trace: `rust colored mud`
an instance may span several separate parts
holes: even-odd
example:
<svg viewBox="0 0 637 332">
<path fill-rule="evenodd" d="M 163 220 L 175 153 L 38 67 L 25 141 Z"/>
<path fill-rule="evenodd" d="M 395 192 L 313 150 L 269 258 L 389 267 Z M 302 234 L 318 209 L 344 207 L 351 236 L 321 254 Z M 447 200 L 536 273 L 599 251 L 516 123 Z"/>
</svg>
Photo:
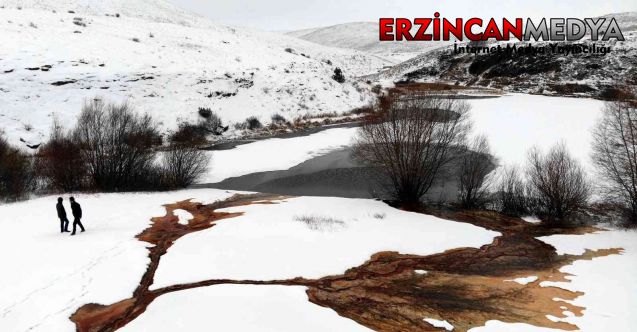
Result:
<svg viewBox="0 0 637 332">
<path fill-rule="evenodd" d="M 131 298 L 107 306 L 96 304 L 87 304 L 78 309 L 70 318 L 76 325 L 76 330 L 81 332 L 114 331 L 124 326 L 144 312 L 149 304 L 158 296 L 171 290 L 166 289 L 153 291 L 149 290 L 162 257 L 176 240 L 187 234 L 211 228 L 219 221 L 242 215 L 239 213 L 218 212 L 219 209 L 254 204 L 273 204 L 272 201 L 286 198 L 281 196 L 263 195 L 236 195 L 226 200 L 205 205 L 188 201 L 179 202 L 165 206 L 167 212 L 165 216 L 152 218 L 150 226 L 136 237 L 140 240 L 151 244 L 154 246 L 148 247 L 150 262 Z M 194 216 L 187 225 L 179 223 L 179 219 L 173 212 L 178 209 L 183 209 Z"/>
<path fill-rule="evenodd" d="M 622 253 L 622 249 L 617 248 L 586 252 L 582 255 L 558 255 L 553 247 L 535 238 L 553 234 L 582 234 L 599 230 L 591 227 L 556 229 L 491 212 L 421 211 L 454 221 L 468 223 L 502 233 L 491 244 L 478 248 L 460 248 L 433 255 L 423 256 L 384 252 L 375 254 L 365 264 L 350 269 L 343 274 L 314 280 L 301 278 L 268 281 L 215 279 L 186 284 L 180 284 L 154 290 L 149 290 L 162 255 L 177 240 L 184 235 L 212 227 L 219 221 L 240 215 L 240 213 L 220 213 L 217 209 L 254 204 L 271 204 L 286 197 L 266 195 L 237 195 L 227 200 L 207 205 L 184 201 L 166 206 L 167 214 L 163 217 L 153 218 L 151 226 L 139 235 L 139 239 L 155 246 L 149 247 L 150 264 L 131 298 L 109 305 L 88 304 L 81 307 L 70 317 L 80 332 L 115 331 L 138 317 L 155 298 L 164 294 L 195 288 L 226 284 L 306 286 L 309 300 L 318 305 L 333 309 L 339 314 L 377 331 L 445 331 L 426 323 L 425 318 L 445 320 L 454 326 L 454 331 L 462 332 L 494 320 L 567 330 L 578 330 L 576 325 L 550 320 L 546 315 L 564 319 L 568 312 L 580 317 L 584 308 L 567 303 L 583 294 L 554 287 L 541 287 L 541 283 L 547 281 L 568 281 L 566 273 L 560 272 L 560 268 L 575 261 Z M 173 212 L 176 208 L 186 210 L 194 216 L 187 225 L 180 224 Z M 537 276 L 535 281 L 523 285 L 513 279 Z"/>
</svg>

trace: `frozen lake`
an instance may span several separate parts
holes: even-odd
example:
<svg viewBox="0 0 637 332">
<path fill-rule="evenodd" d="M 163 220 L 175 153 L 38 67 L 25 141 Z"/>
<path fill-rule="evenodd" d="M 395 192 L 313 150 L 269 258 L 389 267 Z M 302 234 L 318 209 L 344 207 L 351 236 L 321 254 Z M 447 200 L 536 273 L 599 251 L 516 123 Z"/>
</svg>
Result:
<svg viewBox="0 0 637 332">
<path fill-rule="evenodd" d="M 600 117 L 604 102 L 598 100 L 579 98 L 570 98 L 520 94 L 512 94 L 500 98 L 488 99 L 475 99 L 469 101 L 472 106 L 471 116 L 474 122 L 474 133 L 485 134 L 488 138 L 494 152 L 503 164 L 524 164 L 526 156 L 526 151 L 533 146 L 537 146 L 543 149 L 547 149 L 558 142 L 563 141 L 572 155 L 585 165 L 590 166 L 591 136 L 591 130 L 596 121 Z"/>
<path fill-rule="evenodd" d="M 591 99 L 554 97 L 520 94 L 511 94 L 500 98 L 472 99 L 467 101 L 472 105 L 471 116 L 474 123 L 474 134 L 485 134 L 501 164 L 524 164 L 527 150 L 534 146 L 546 149 L 561 141 L 566 144 L 573 156 L 590 168 L 591 130 L 603 107 L 603 102 Z M 208 175 L 202 179 L 200 183 L 214 183 L 229 178 L 258 172 L 286 170 L 303 162 L 350 145 L 356 134 L 356 128 L 340 128 L 326 130 L 312 135 L 283 139 L 268 139 L 240 146 L 230 150 L 213 152 L 213 163 Z"/>
</svg>

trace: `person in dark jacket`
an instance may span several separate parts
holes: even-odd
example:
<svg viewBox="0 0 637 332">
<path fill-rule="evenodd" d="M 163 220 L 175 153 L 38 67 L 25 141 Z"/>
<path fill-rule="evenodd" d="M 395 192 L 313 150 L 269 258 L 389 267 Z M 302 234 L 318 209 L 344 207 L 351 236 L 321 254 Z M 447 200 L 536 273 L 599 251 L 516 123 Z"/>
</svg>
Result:
<svg viewBox="0 0 637 332">
<path fill-rule="evenodd" d="M 76 231 L 76 226 L 78 226 L 78 224 L 81 229 L 81 233 L 82 232 L 86 231 L 81 222 L 82 214 L 82 210 L 80 204 L 79 204 L 75 201 L 74 197 L 70 197 L 71 206 L 73 217 L 74 215 L 73 230 L 71 234 L 71 235 L 75 235 Z"/>
<path fill-rule="evenodd" d="M 62 203 L 64 198 L 60 197 L 58 199 L 58 203 L 56 204 L 56 208 L 58 217 L 60 220 L 61 233 L 68 232 L 69 232 L 68 228 L 69 222 L 67 218 L 66 212 L 64 207 Z"/>
</svg>

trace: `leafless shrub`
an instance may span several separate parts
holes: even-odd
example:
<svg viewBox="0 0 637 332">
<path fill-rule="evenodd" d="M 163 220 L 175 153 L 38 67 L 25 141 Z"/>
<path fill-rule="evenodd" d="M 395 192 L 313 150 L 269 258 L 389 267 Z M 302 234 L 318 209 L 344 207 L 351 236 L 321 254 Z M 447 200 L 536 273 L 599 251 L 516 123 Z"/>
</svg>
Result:
<svg viewBox="0 0 637 332">
<path fill-rule="evenodd" d="M 634 102 L 625 98 L 621 101 L 607 102 L 603 111 L 603 115 L 596 125 L 593 132 L 593 160 L 600 176 L 604 180 L 601 184 L 602 192 L 609 201 L 622 206 L 625 211 L 626 219 L 631 223 L 637 225 L 637 110 Z"/>
<path fill-rule="evenodd" d="M 305 121 L 315 119 L 322 119 L 339 116 L 340 115 L 336 112 L 328 112 L 310 113 L 308 112 L 296 118 L 300 121 Z"/>
<path fill-rule="evenodd" d="M 459 201 L 462 207 L 466 209 L 484 208 L 488 201 L 490 192 L 493 182 L 493 178 L 488 175 L 493 171 L 495 164 L 494 158 L 491 154 L 489 144 L 485 136 L 477 136 L 467 147 L 460 158 L 458 171 L 459 197 Z"/>
<path fill-rule="evenodd" d="M 451 149 L 462 144 L 469 129 L 468 116 L 469 104 L 456 99 L 416 98 L 407 103 L 396 96 L 391 96 L 378 116 L 369 118 L 359 129 L 354 151 L 354 155 L 365 164 L 379 169 L 389 180 L 388 184 L 382 179 L 377 179 L 380 185 L 386 187 L 386 191 L 395 199 L 405 204 L 418 203 L 431 187 L 441 171 L 452 159 Z"/>
<path fill-rule="evenodd" d="M 212 111 L 208 108 L 199 108 L 199 114 L 202 118 L 198 124 L 199 128 L 206 134 L 221 135 L 229 128 L 223 126 L 223 123 L 221 119 L 216 113 Z"/>
<path fill-rule="evenodd" d="M 496 209 L 505 214 L 517 216 L 528 214 L 528 207 L 526 195 L 526 186 L 519 168 L 514 166 L 509 166 L 501 169 L 496 187 L 495 200 Z"/>
<path fill-rule="evenodd" d="M 344 75 L 342 71 L 338 66 L 336 69 L 335 67 L 334 73 L 332 77 L 336 82 L 340 83 L 344 83 L 346 80 Z"/>
<path fill-rule="evenodd" d="M 345 223 L 341 220 L 335 219 L 335 218 L 317 215 L 301 215 L 299 216 L 294 216 L 294 220 L 304 223 L 306 226 L 312 230 L 329 231 L 334 230 L 339 227 L 344 227 Z"/>
<path fill-rule="evenodd" d="M 209 155 L 204 151 L 189 145 L 175 145 L 170 147 L 168 151 L 164 152 L 162 158 L 162 165 L 163 169 L 162 173 L 165 178 L 165 185 L 170 188 L 184 188 L 189 186 L 196 182 L 206 171 L 208 167 L 210 159 Z"/>
<path fill-rule="evenodd" d="M 85 178 L 87 173 L 86 164 L 82 157 L 80 146 L 69 134 L 65 133 L 62 127 L 55 120 L 49 141 L 40 147 L 38 152 L 36 162 L 38 176 L 43 179 L 47 186 L 58 191 L 69 192 L 80 190 L 85 187 Z"/>
<path fill-rule="evenodd" d="M 261 129 L 263 126 L 259 119 L 257 117 L 253 116 L 249 117 L 245 120 L 246 127 L 248 130 L 252 130 Z"/>
<path fill-rule="evenodd" d="M 203 118 L 207 119 L 211 117 L 213 113 L 211 109 L 206 107 L 199 107 L 198 112 L 199 115 Z"/>
<path fill-rule="evenodd" d="M 283 116 L 277 113 L 271 116 L 271 120 L 273 124 L 278 125 L 288 125 L 290 124 L 288 120 Z"/>
<path fill-rule="evenodd" d="M 526 172 L 528 184 L 528 194 L 531 199 L 537 215 L 544 216 L 555 222 L 562 222 L 574 212 L 586 207 L 591 194 L 591 188 L 586 178 L 585 172 L 578 162 L 570 156 L 564 144 L 558 144 L 552 148 L 545 154 L 535 148 L 529 151 Z"/>
<path fill-rule="evenodd" d="M 203 144 L 207 142 L 206 136 L 206 132 L 199 125 L 183 122 L 178 125 L 178 129 L 172 133 L 169 137 L 169 141 L 174 144 L 183 145 L 199 145 Z"/>
<path fill-rule="evenodd" d="M 24 198 L 34 189 L 35 185 L 33 170 L 33 162 L 29 155 L 9 145 L 0 132 L 0 199 L 12 201 L 18 200 Z"/>
<path fill-rule="evenodd" d="M 158 179 L 160 179 L 159 169 L 155 164 L 155 154 L 154 147 L 161 144 L 161 139 L 155 127 L 155 123 L 149 115 L 139 115 L 127 104 L 108 104 L 99 99 L 95 99 L 89 102 L 85 103 L 73 133 L 74 140 L 80 145 L 82 152 L 82 158 L 85 160 L 93 188 L 104 191 L 123 191 L 156 189 Z"/>
</svg>

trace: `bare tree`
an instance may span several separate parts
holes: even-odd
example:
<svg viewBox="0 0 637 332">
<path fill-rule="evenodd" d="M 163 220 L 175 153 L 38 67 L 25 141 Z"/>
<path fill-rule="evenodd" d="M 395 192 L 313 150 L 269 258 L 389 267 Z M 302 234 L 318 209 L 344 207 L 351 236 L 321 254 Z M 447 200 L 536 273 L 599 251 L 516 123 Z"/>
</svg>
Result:
<svg viewBox="0 0 637 332">
<path fill-rule="evenodd" d="M 171 188 L 179 187 L 184 188 L 190 186 L 200 177 L 205 173 L 208 167 L 210 159 L 206 152 L 190 145 L 175 145 L 170 147 L 168 151 L 164 152 L 163 157 L 163 171 L 162 173 L 165 177 L 166 185 Z"/>
<path fill-rule="evenodd" d="M 86 175 L 86 164 L 82 157 L 82 153 L 79 145 L 66 133 L 58 122 L 55 119 L 49 141 L 40 148 L 37 154 L 36 166 L 39 177 L 44 179 L 47 185 L 59 191 L 68 192 L 83 189 Z"/>
<path fill-rule="evenodd" d="M 621 101 L 607 102 L 603 112 L 603 116 L 594 129 L 593 134 L 593 160 L 601 177 L 604 181 L 601 185 L 604 193 L 611 201 L 622 205 L 626 212 L 628 218 L 633 224 L 637 224 L 637 111 L 635 103 L 627 99 Z"/>
<path fill-rule="evenodd" d="M 386 185 L 388 193 L 395 199 L 406 204 L 417 203 L 428 192 L 440 172 L 452 159 L 451 150 L 464 142 L 469 127 L 468 118 L 469 103 L 454 99 L 429 98 L 393 95 L 383 103 L 387 107 L 376 117 L 371 118 L 359 129 L 354 151 L 356 157 L 368 165 L 378 168 L 388 179 L 378 179 L 381 185 Z"/>
<path fill-rule="evenodd" d="M 585 172 L 578 162 L 570 156 L 564 144 L 558 144 L 544 154 L 535 147 L 528 152 L 528 162 L 526 172 L 528 183 L 529 196 L 533 199 L 533 203 L 539 215 L 547 216 L 554 221 L 562 221 L 576 211 L 586 206 L 591 194 L 591 188 L 586 178 Z"/>
<path fill-rule="evenodd" d="M 508 166 L 502 168 L 499 173 L 498 183 L 496 189 L 496 198 L 495 198 L 497 210 L 505 214 L 519 216 L 528 213 L 528 207 L 526 195 L 526 185 L 522 176 L 521 172 L 517 166 Z"/>
<path fill-rule="evenodd" d="M 85 104 L 73 133 L 74 139 L 80 144 L 83 159 L 87 164 L 88 172 L 95 188 L 106 191 L 119 191 L 156 189 L 159 170 L 154 163 L 156 154 L 153 147 L 161 143 L 161 139 L 155 128 L 155 124 L 149 115 L 137 115 L 128 104 L 108 104 L 99 99 L 95 99 Z"/>
<path fill-rule="evenodd" d="M 492 155 L 487 138 L 481 135 L 474 138 L 472 142 L 467 147 L 460 158 L 458 171 L 459 201 L 462 207 L 466 209 L 483 208 L 487 202 L 492 183 L 492 178 L 488 175 L 494 170 L 495 164 L 495 159 Z"/>
<path fill-rule="evenodd" d="M 4 199 L 13 201 L 21 199 L 28 195 L 35 187 L 32 158 L 27 154 L 12 146 L 2 137 L 0 132 L 0 199 Z"/>
</svg>

